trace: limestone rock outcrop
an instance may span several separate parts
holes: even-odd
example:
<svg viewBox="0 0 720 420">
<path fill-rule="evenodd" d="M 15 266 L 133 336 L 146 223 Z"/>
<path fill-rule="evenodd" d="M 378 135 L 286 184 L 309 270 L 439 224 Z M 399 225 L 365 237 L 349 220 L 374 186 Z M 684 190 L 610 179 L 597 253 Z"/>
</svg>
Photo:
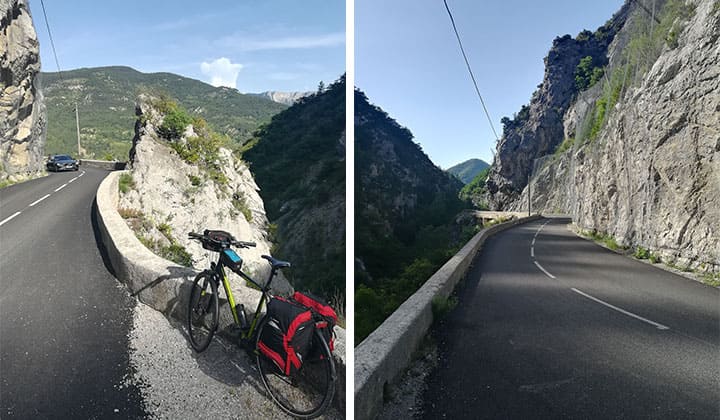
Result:
<svg viewBox="0 0 720 420">
<path fill-rule="evenodd" d="M 40 69 L 39 45 L 27 1 L 23 0 L 0 0 L 0 180 L 10 177 L 19 179 L 30 173 L 42 169 L 46 122 L 45 111 L 37 77 Z"/>
<path fill-rule="evenodd" d="M 598 231 L 614 237 L 620 245 L 649 249 L 671 265 L 711 272 L 720 271 L 720 6 L 715 0 L 698 0 L 678 3 L 688 11 L 684 17 L 675 18 L 657 56 L 645 72 L 638 73 L 636 83 L 626 80 L 615 104 L 609 109 L 602 127 L 593 139 L 578 141 L 565 151 L 548 151 L 541 161 L 531 183 L 532 206 L 536 211 L 568 213 L 580 228 Z M 555 140 L 576 136 L 582 129 L 583 121 L 592 116 L 591 109 L 602 93 L 596 88 L 581 93 L 564 114 L 563 132 Z M 621 64 L 623 40 L 631 35 L 627 27 L 610 49 L 608 69 Z M 528 188 L 514 198 L 507 201 L 501 193 L 496 201 L 506 209 L 526 209 Z M 543 155 L 526 155 L 527 161 Z"/>
<path fill-rule="evenodd" d="M 120 194 L 119 210 L 136 232 L 140 231 L 144 242 L 184 248 L 192 257 L 192 265 L 197 268 L 206 268 L 219 257 L 216 253 L 203 249 L 199 242 L 188 239 L 187 233 L 192 231 L 202 233 L 203 229 L 216 229 L 228 231 L 239 240 L 256 242 L 256 248 L 235 249 L 243 259 L 243 271 L 264 283 L 269 273 L 269 265 L 260 255 L 271 254 L 272 245 L 267 232 L 268 223 L 263 202 L 258 193 L 258 187 L 246 164 L 225 148 L 219 148 L 217 157 L 221 173 L 209 175 L 204 165 L 187 163 L 173 148 L 171 142 L 186 142 L 201 130 L 190 125 L 179 138 L 169 141 L 159 134 L 164 115 L 153 106 L 153 98 L 142 95 L 138 99 L 136 112 L 138 116 L 130 159 L 131 186 L 127 192 Z M 281 274 L 273 280 L 273 288 L 276 293 L 287 293 L 292 290 L 286 279 Z M 228 271 L 233 288 L 243 287 L 245 281 Z"/>
</svg>

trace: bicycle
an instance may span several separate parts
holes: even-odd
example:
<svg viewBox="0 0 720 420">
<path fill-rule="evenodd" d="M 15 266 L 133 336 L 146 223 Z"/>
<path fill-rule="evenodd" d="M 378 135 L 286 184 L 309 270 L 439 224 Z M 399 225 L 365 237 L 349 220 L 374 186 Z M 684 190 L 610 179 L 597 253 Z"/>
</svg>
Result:
<svg viewBox="0 0 720 420">
<path fill-rule="evenodd" d="M 260 346 L 273 332 L 270 323 L 275 321 L 266 315 L 261 315 L 261 310 L 275 298 L 270 292 L 270 286 L 279 269 L 290 267 L 290 263 L 278 260 L 268 255 L 261 255 L 271 266 L 271 272 L 265 284 L 261 284 L 242 271 L 242 259 L 230 247 L 249 248 L 257 245 L 253 242 L 239 241 L 227 232 L 205 230 L 203 234 L 192 232 L 188 233 L 190 239 L 201 241 L 203 248 L 220 253 L 217 262 L 211 262 L 210 267 L 195 276 L 190 294 L 187 321 L 189 340 L 192 347 L 198 353 L 204 351 L 209 345 L 218 327 L 219 309 L 218 283 L 222 282 L 234 321 L 241 331 L 240 340 L 252 347 L 263 384 L 274 402 L 287 413 L 298 418 L 313 418 L 322 414 L 328 407 L 334 395 L 337 377 L 335 363 L 327 342 L 318 328 L 314 329 L 310 345 L 311 350 L 302 361 L 302 365 L 298 371 L 287 374 L 272 360 L 260 351 Z M 226 267 L 257 287 L 262 293 L 253 317 L 248 321 L 243 305 L 235 303 L 225 269 Z"/>
</svg>

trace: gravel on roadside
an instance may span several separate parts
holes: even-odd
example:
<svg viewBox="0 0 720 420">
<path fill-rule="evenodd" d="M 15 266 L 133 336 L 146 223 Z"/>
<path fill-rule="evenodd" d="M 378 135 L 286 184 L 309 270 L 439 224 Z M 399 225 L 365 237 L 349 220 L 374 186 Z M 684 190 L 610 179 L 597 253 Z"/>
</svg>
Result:
<svg viewBox="0 0 720 420">
<path fill-rule="evenodd" d="M 207 350 L 197 355 L 189 345 L 183 327 L 174 321 L 170 321 L 162 314 L 139 302 L 134 311 L 134 327 L 130 334 L 130 363 L 134 371 L 125 385 L 134 385 L 139 388 L 151 418 L 162 419 L 201 418 L 234 419 L 246 418 L 283 419 L 289 418 L 267 395 L 254 361 L 250 354 L 231 343 L 225 338 L 216 336 Z M 337 411 L 332 410 L 322 418 L 342 418 Z"/>
</svg>

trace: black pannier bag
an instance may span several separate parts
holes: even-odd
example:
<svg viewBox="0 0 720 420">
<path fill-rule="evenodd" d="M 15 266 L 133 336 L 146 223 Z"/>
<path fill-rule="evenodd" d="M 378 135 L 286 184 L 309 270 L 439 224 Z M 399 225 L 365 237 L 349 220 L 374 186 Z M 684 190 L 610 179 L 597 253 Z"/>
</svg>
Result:
<svg viewBox="0 0 720 420">
<path fill-rule="evenodd" d="M 326 341 L 331 352 L 334 351 L 334 327 L 337 323 L 337 315 L 334 309 L 323 299 L 308 292 L 303 293 L 296 291 L 293 295 L 293 300 L 306 307 L 311 308 L 316 315 L 316 326 L 321 332 Z"/>
<path fill-rule="evenodd" d="M 267 325 L 260 333 L 262 334 L 258 343 L 259 350 L 279 368 L 281 372 L 288 376 L 295 374 L 301 367 L 304 359 L 309 351 L 314 330 L 314 322 L 312 312 L 307 308 L 290 302 L 277 296 L 269 301 L 266 315 L 269 319 Z"/>
<path fill-rule="evenodd" d="M 228 232 L 220 230 L 205 230 L 203 235 L 210 237 L 211 241 L 207 241 L 203 240 L 202 243 L 203 248 L 209 250 L 217 252 L 221 251 L 223 249 L 228 248 L 232 244 L 233 236 Z"/>
</svg>

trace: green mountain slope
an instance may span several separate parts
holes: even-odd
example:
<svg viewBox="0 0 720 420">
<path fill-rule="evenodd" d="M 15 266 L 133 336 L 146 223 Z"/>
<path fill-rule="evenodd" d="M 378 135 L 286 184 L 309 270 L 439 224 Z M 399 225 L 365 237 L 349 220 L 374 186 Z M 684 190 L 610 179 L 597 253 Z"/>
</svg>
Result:
<svg viewBox="0 0 720 420">
<path fill-rule="evenodd" d="M 460 163 L 447 169 L 447 171 L 457 177 L 465 184 L 469 183 L 483 170 L 490 167 L 491 165 L 482 160 L 473 158 Z"/>
<path fill-rule="evenodd" d="M 287 107 L 258 96 L 241 94 L 237 90 L 223 87 L 217 88 L 200 81 L 169 73 L 142 73 L 128 67 L 101 67 L 80 69 L 62 72 L 61 76 L 57 73 L 41 73 L 41 84 L 47 108 L 47 135 L 46 154 L 63 153 L 77 154 L 77 138 L 74 106 L 78 103 L 82 147 L 89 157 L 101 158 L 110 155 L 118 159 L 127 159 L 133 135 L 135 99 L 142 91 L 163 92 L 176 99 L 182 106 L 205 119 L 214 130 L 228 135 L 238 143 L 246 142 L 261 124 L 269 122 L 272 116 Z"/>
<path fill-rule="evenodd" d="M 413 140 L 413 135 L 379 108 L 369 103 L 363 92 L 355 90 L 355 255 L 357 263 L 355 273 L 355 337 L 357 345 L 438 269 L 471 234 L 455 223 L 456 215 L 466 206 L 457 196 L 463 185 L 458 179 L 437 167 Z"/>
<path fill-rule="evenodd" d="M 264 202 L 268 218 L 276 228 L 278 248 L 273 251 L 276 256 L 291 261 L 294 267 L 287 272 L 294 287 L 301 290 L 308 289 L 338 303 L 343 301 L 345 286 L 345 80 L 343 76 L 324 91 L 300 99 L 293 105 L 272 118 L 272 122 L 257 131 L 253 147 L 242 155 L 250 165 Z"/>
</svg>

